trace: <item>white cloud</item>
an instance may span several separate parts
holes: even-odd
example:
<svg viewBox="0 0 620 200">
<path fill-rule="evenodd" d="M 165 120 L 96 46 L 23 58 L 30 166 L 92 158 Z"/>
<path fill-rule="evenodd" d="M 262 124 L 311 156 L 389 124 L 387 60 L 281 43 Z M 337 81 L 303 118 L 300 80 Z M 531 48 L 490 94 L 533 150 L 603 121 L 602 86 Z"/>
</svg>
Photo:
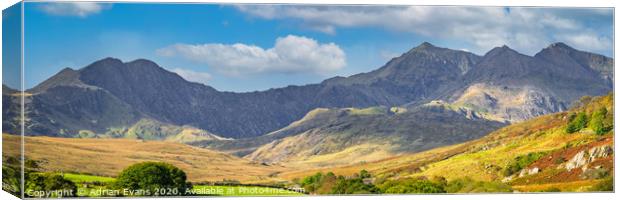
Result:
<svg viewBox="0 0 620 200">
<path fill-rule="evenodd" d="M 565 41 L 568 44 L 572 46 L 583 47 L 582 50 L 595 51 L 606 50 L 612 48 L 613 42 L 610 38 L 602 36 L 596 36 L 596 34 L 590 33 L 584 33 L 582 34 L 569 34 L 559 35 L 558 37 L 561 41 Z"/>
<path fill-rule="evenodd" d="M 93 14 L 98 14 L 103 10 L 111 7 L 111 4 L 103 4 L 92 2 L 51 2 L 42 4 L 40 7 L 41 10 L 51 15 L 66 16 L 71 16 L 86 17 Z"/>
<path fill-rule="evenodd" d="M 472 52 L 483 53 L 496 46 L 507 45 L 528 54 L 532 54 L 549 44 L 560 39 L 556 33 L 562 33 L 578 37 L 586 31 L 591 37 L 600 38 L 601 36 L 587 26 L 582 17 L 573 14 L 608 17 L 610 19 L 613 14 L 611 9 L 582 9 L 577 11 L 566 9 L 540 8 L 514 8 L 506 9 L 502 7 L 478 7 L 456 6 L 452 7 L 440 6 L 301 6 L 279 5 L 238 5 L 237 9 L 253 16 L 266 19 L 295 19 L 301 21 L 301 26 L 331 34 L 336 34 L 337 28 L 358 27 L 378 27 L 397 32 L 407 32 L 440 39 L 455 40 L 470 43 Z M 587 49 L 594 49 L 593 44 L 575 42 L 576 48 Z"/>
<path fill-rule="evenodd" d="M 266 49 L 253 45 L 239 43 L 233 44 L 222 44 L 218 43 L 202 44 L 193 45 L 189 44 L 176 44 L 157 50 L 157 54 L 165 57 L 179 56 L 195 62 L 204 63 L 220 72 L 229 75 L 237 76 L 247 74 L 270 72 L 293 73 L 309 73 L 326 74 L 341 69 L 346 65 L 346 60 L 344 51 L 337 45 L 333 43 L 319 43 L 313 39 L 301 36 L 289 35 L 285 37 L 280 37 L 276 39 L 274 47 Z"/>
<path fill-rule="evenodd" d="M 206 85 L 212 78 L 211 74 L 204 72 L 198 72 L 191 70 L 179 68 L 175 68 L 170 70 L 175 73 L 176 73 L 185 79 L 192 82 L 202 83 Z"/>
</svg>

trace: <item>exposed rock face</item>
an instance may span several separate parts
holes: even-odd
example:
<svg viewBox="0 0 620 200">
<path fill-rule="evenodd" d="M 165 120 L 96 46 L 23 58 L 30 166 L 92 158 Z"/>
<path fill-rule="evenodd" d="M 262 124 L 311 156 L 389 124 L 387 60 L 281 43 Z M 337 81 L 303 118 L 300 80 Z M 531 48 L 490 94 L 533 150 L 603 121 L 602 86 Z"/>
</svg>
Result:
<svg viewBox="0 0 620 200">
<path fill-rule="evenodd" d="M 506 86 L 478 83 L 470 86 L 452 103 L 455 105 L 465 107 L 481 113 L 487 113 L 489 118 L 501 121 L 518 122 L 538 116 L 564 110 L 568 107 L 563 103 L 559 102 L 553 97 L 539 90 L 538 88 L 529 86 Z"/>
<path fill-rule="evenodd" d="M 585 172 L 588 168 L 588 164 L 594 161 L 598 158 L 606 157 L 610 156 L 613 152 L 613 148 L 609 145 L 604 145 L 602 146 L 594 147 L 588 150 L 589 151 L 584 150 L 579 152 L 572 158 L 568 161 L 566 163 L 564 167 L 565 169 L 571 171 L 569 170 L 580 168 Z"/>
<path fill-rule="evenodd" d="M 518 176 L 519 177 L 521 177 L 529 175 L 533 175 L 539 173 L 541 170 L 537 167 L 532 167 L 534 168 L 526 169 L 521 170 Z"/>
<path fill-rule="evenodd" d="M 113 128 L 130 126 L 145 117 L 180 126 L 190 125 L 227 138 L 251 138 L 277 130 L 304 116 L 307 112 L 320 107 L 332 108 L 385 106 L 420 105 L 435 100 L 443 100 L 450 103 L 456 103 L 478 113 L 483 109 L 498 121 L 519 121 L 540 115 L 563 110 L 580 97 L 586 95 L 602 95 L 612 90 L 613 70 L 613 59 L 598 55 L 579 51 L 557 43 L 542 51 L 534 57 L 523 55 L 505 46 L 496 48 L 481 57 L 467 52 L 437 47 L 425 42 L 389 62 L 384 66 L 376 70 L 347 77 L 339 77 L 328 79 L 319 84 L 286 87 L 258 92 L 236 93 L 218 91 L 208 86 L 190 82 L 150 61 L 142 59 L 126 62 L 111 58 L 100 60 L 78 70 L 66 69 L 26 92 L 33 95 L 27 98 L 28 124 L 26 134 L 73 137 L 81 130 L 89 130 L 99 134 Z M 19 110 L 9 109 L 3 113 L 5 117 L 16 116 Z M 18 133 L 15 125 L 7 124 L 4 132 Z M 3 93 L 5 99 L 16 98 Z"/>
</svg>

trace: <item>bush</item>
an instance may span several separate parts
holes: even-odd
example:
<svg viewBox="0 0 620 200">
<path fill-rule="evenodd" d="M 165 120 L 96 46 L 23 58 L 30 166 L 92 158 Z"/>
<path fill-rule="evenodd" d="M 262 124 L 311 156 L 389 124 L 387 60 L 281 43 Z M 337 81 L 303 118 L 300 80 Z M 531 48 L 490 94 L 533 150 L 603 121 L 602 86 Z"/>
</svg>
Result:
<svg viewBox="0 0 620 200">
<path fill-rule="evenodd" d="M 442 184 L 443 183 L 428 180 L 420 179 L 408 178 L 406 179 L 387 181 L 379 187 L 382 193 L 402 194 L 409 193 L 444 193 L 446 192 Z"/>
<path fill-rule="evenodd" d="M 551 188 L 547 188 L 543 190 L 539 191 L 540 192 L 560 192 L 562 191 L 558 188 L 554 187 L 549 187 Z"/>
<path fill-rule="evenodd" d="M 371 178 L 372 175 L 366 170 L 361 170 L 359 174 L 359 177 L 363 179 L 366 178 Z"/>
<path fill-rule="evenodd" d="M 21 194 L 21 177 L 20 170 L 18 170 L 10 166 L 6 165 L 7 166 L 2 166 L 2 189 L 16 196 L 20 196 Z"/>
<path fill-rule="evenodd" d="M 505 176 L 509 176 L 519 172 L 521 170 L 542 157 L 546 155 L 546 153 L 542 152 L 533 152 L 523 156 L 517 156 L 514 160 L 514 161 L 509 164 L 504 170 L 504 174 Z"/>
<path fill-rule="evenodd" d="M 500 182 L 492 182 L 476 181 L 469 178 L 462 178 L 458 179 L 448 182 L 445 188 L 446 192 L 451 193 L 483 193 L 504 192 L 512 192 L 512 188 L 510 186 Z"/>
<path fill-rule="evenodd" d="M 590 126 L 594 132 L 598 135 L 602 135 L 607 132 L 610 131 L 612 126 L 609 126 L 609 125 L 605 123 L 607 114 L 608 113 L 607 109 L 603 107 L 593 113 L 591 117 Z"/>
<path fill-rule="evenodd" d="M 339 176 L 331 192 L 334 194 L 372 194 L 377 193 L 380 191 L 374 185 L 370 184 L 366 184 L 364 183 L 362 178 L 356 178 L 348 179 L 342 176 Z"/>
<path fill-rule="evenodd" d="M 35 197 L 39 198 L 44 197 L 73 197 L 77 196 L 77 186 L 72 181 L 65 179 L 63 176 L 56 174 L 27 173 L 27 176 L 25 186 L 25 195 L 28 197 Z"/>
<path fill-rule="evenodd" d="M 347 178 L 343 176 L 337 176 L 333 173 L 329 172 L 326 174 L 321 173 L 317 173 L 314 175 L 306 177 L 300 181 L 300 185 L 309 193 L 322 194 L 368 194 L 377 193 L 380 191 L 372 184 L 368 184 L 364 183 L 364 179 L 372 177 L 370 173 L 365 170 L 361 170 L 359 174 Z"/>
<path fill-rule="evenodd" d="M 587 127 L 588 120 L 585 112 L 581 112 L 576 115 L 571 115 L 569 122 L 569 123 L 566 128 L 566 132 L 569 133 L 573 133 L 581 130 L 586 127 Z"/>
<path fill-rule="evenodd" d="M 142 163 L 135 164 L 127 168 L 120 173 L 114 185 L 118 189 L 126 189 L 134 192 L 131 196 L 174 196 L 183 195 L 191 188 L 191 184 L 186 181 L 186 173 L 173 165 L 161 162 L 144 162 Z"/>
<path fill-rule="evenodd" d="M 319 172 L 314 175 L 306 177 L 300 182 L 300 184 L 307 192 L 314 193 L 316 189 L 320 187 L 322 180 L 324 175 L 323 174 Z M 332 174 L 334 173 L 329 172 Z"/>
</svg>

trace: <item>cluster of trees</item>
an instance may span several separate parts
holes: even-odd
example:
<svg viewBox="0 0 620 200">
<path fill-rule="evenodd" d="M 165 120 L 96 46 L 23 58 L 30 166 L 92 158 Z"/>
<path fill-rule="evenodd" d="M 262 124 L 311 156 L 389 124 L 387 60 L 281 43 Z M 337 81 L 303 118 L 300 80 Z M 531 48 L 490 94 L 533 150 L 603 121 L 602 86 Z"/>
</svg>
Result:
<svg viewBox="0 0 620 200">
<path fill-rule="evenodd" d="M 187 182 L 187 177 L 185 172 L 178 168 L 170 164 L 162 162 L 144 162 L 135 164 L 123 170 L 118 176 L 116 182 L 112 185 L 116 189 L 136 191 L 137 196 L 182 196 L 188 194 L 188 192 L 192 187 L 191 183 Z"/>
<path fill-rule="evenodd" d="M 54 173 L 46 173 L 38 172 L 39 166 L 37 161 L 29 159 L 24 160 L 24 175 L 25 181 L 23 190 L 22 192 L 21 177 L 21 163 L 18 158 L 6 156 L 8 157 L 3 157 L 2 176 L 3 189 L 8 192 L 16 196 L 21 196 L 23 191 L 24 196 L 30 198 L 39 198 L 46 197 L 44 198 L 57 197 L 75 197 L 77 190 L 76 184 L 62 177 L 64 176 Z"/>
<path fill-rule="evenodd" d="M 16 196 L 21 196 L 21 178 L 20 169 L 21 167 L 18 159 L 14 157 L 3 157 L 2 174 L 2 189 Z"/>
<path fill-rule="evenodd" d="M 565 130 L 568 133 L 574 133 L 586 128 L 589 128 L 597 134 L 600 135 L 607 133 L 613 129 L 613 113 L 609 113 L 605 106 L 594 111 L 589 115 L 584 111 L 576 113 L 572 113 L 569 117 L 569 120 Z"/>
<path fill-rule="evenodd" d="M 372 177 L 366 170 L 362 170 L 359 174 L 355 174 L 350 177 L 341 176 L 343 175 L 337 176 L 331 172 L 325 174 L 321 173 L 317 173 L 314 175 L 306 177 L 300 181 L 300 185 L 304 188 L 306 192 L 317 194 L 367 194 L 378 193 L 378 188 L 371 184 L 367 184 L 363 181 Z"/>
<path fill-rule="evenodd" d="M 435 177 L 429 178 L 423 177 L 405 178 L 390 180 L 383 178 L 376 178 L 363 169 L 361 172 L 350 177 L 338 176 L 331 172 L 325 174 L 319 173 L 303 178 L 299 183 L 307 192 L 315 194 L 398 194 L 421 193 L 459 193 L 482 192 L 512 192 L 511 186 L 498 182 L 491 182 L 477 181 L 469 178 L 465 178 L 448 181 L 442 177 Z"/>
<path fill-rule="evenodd" d="M 187 182 L 187 177 L 184 171 L 170 164 L 159 162 L 144 162 L 135 164 L 123 170 L 117 177 L 116 181 L 105 186 L 111 189 L 115 189 L 119 191 L 127 191 L 130 193 L 122 192 L 117 193 L 120 196 L 181 196 L 189 194 L 188 192 L 192 187 L 191 183 Z M 73 197 L 77 196 L 77 187 L 75 183 L 63 177 L 63 175 L 56 173 L 45 173 L 32 170 L 38 168 L 35 162 L 26 162 L 27 170 L 25 174 L 26 179 L 25 184 L 25 193 L 26 197 Z M 12 180 L 20 176 L 11 168 L 3 166 L 3 175 L 16 175 L 10 179 L 5 180 Z M 19 190 L 13 194 L 19 195 Z M 17 186 L 19 182 L 15 180 Z"/>
<path fill-rule="evenodd" d="M 26 191 L 24 194 L 28 197 L 35 197 L 39 198 L 44 197 L 48 198 L 51 197 L 77 197 L 77 187 L 75 183 L 69 180 L 65 179 L 62 175 L 53 173 L 28 173 L 25 184 Z"/>
</svg>

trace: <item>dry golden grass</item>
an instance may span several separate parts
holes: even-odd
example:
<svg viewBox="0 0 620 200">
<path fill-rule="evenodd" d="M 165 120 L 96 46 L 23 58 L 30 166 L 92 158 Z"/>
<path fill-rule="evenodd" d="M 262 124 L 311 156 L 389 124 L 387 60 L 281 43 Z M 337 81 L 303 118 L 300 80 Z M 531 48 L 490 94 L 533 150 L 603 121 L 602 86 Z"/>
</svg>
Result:
<svg viewBox="0 0 620 200">
<path fill-rule="evenodd" d="M 268 182 L 274 180 L 268 176 L 287 169 L 277 166 L 266 166 L 254 163 L 244 159 L 222 153 L 178 143 L 153 141 L 144 141 L 128 139 L 87 139 L 40 137 L 25 137 L 25 156 L 29 159 L 42 161 L 41 166 L 45 171 L 56 171 L 85 173 L 106 176 L 115 176 L 123 169 L 133 164 L 146 161 L 162 161 L 175 165 L 186 172 L 189 180 L 194 182 L 203 181 L 220 181 L 224 179 L 235 179 L 245 183 Z M 3 134 L 3 151 L 5 155 L 14 156 L 19 155 L 19 148 L 9 148 L 19 146 L 20 137 L 15 135 Z"/>
<path fill-rule="evenodd" d="M 469 142 L 460 144 L 437 148 L 419 153 L 397 156 L 370 162 L 364 162 L 360 163 L 358 162 L 343 166 L 337 167 L 328 167 L 312 169 L 294 170 L 282 173 L 278 176 L 287 180 L 291 180 L 297 178 L 302 178 L 320 172 L 326 173 L 327 172 L 333 172 L 339 175 L 351 175 L 355 173 L 359 173 L 362 170 L 366 170 L 374 174 L 383 174 L 392 172 L 399 173 L 403 172 L 408 173 L 412 173 L 424 165 L 430 163 L 438 161 L 466 151 L 470 144 Z"/>
<path fill-rule="evenodd" d="M 603 180 L 584 180 L 582 181 L 564 182 L 558 183 L 540 184 L 518 185 L 512 186 L 512 188 L 518 191 L 523 192 L 538 192 L 555 188 L 561 191 L 581 192 L 586 191 L 593 186 L 602 181 Z"/>
</svg>

